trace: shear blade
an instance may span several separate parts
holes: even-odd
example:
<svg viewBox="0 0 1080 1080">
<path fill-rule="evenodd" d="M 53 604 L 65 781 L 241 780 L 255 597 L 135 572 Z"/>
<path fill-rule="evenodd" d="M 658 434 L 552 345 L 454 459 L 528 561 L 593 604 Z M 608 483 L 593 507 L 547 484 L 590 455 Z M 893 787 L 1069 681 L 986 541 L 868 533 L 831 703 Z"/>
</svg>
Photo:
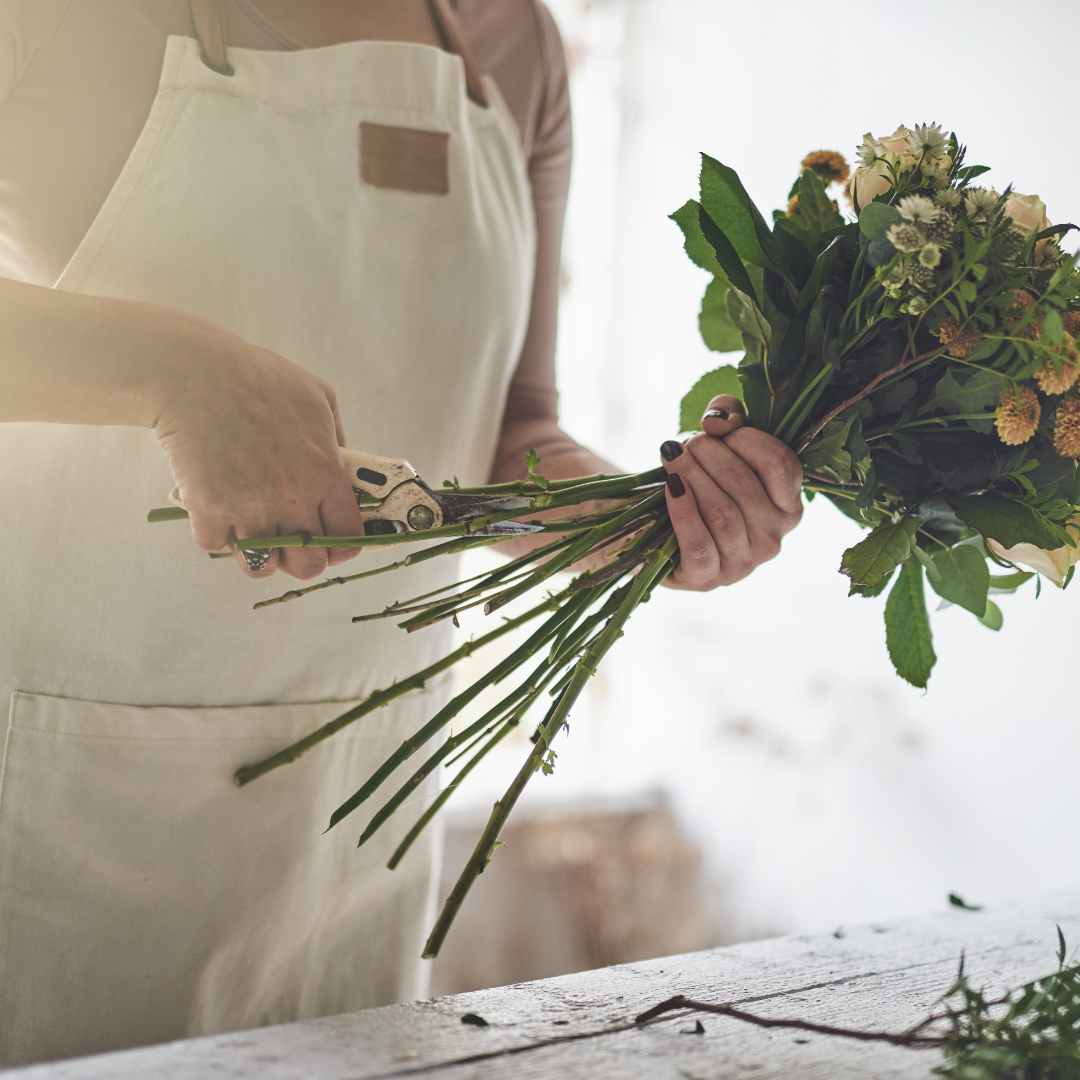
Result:
<svg viewBox="0 0 1080 1080">
<path fill-rule="evenodd" d="M 460 495 L 440 491 L 434 496 L 442 507 L 445 521 L 453 524 L 489 514 L 531 509 L 531 501 L 528 497 L 513 496 Z"/>
</svg>

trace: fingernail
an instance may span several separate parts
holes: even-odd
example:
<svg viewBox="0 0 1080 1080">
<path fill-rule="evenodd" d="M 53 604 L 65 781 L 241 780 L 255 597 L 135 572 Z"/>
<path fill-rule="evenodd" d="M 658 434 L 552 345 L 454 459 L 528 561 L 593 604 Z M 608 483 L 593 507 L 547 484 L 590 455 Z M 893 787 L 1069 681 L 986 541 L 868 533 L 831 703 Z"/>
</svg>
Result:
<svg viewBox="0 0 1080 1080">
<path fill-rule="evenodd" d="M 668 488 L 673 496 L 677 498 L 682 497 L 685 493 L 685 487 L 681 477 L 674 473 L 668 475 L 666 481 Z"/>
<path fill-rule="evenodd" d="M 708 409 L 703 415 L 703 419 L 713 418 L 722 420 L 726 420 L 730 418 L 730 414 L 729 410 L 719 408 L 715 409 Z"/>
<path fill-rule="evenodd" d="M 673 440 L 668 440 L 661 444 L 660 449 L 661 456 L 665 461 L 670 462 L 678 458 L 683 452 L 683 448 L 681 444 Z"/>
</svg>

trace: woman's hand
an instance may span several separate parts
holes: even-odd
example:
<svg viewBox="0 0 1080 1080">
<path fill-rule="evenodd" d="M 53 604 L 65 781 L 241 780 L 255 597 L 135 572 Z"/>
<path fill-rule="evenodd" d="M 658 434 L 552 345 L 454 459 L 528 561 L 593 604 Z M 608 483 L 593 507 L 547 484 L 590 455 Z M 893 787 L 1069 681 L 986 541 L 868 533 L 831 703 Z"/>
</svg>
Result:
<svg viewBox="0 0 1080 1080">
<path fill-rule="evenodd" d="M 194 335 L 184 368 L 161 389 L 155 430 L 168 457 L 190 521 L 195 544 L 210 552 L 237 541 L 240 567 L 251 577 L 267 577 L 279 568 L 304 581 L 357 554 L 355 550 L 291 548 L 268 552 L 260 567 L 258 557 L 249 562 L 242 553 L 244 538 L 301 532 L 322 535 L 359 535 L 363 529 L 355 498 L 340 461 L 339 449 L 346 441 L 333 388 L 307 370 L 278 355 L 204 326 Z"/>
<path fill-rule="evenodd" d="M 779 553 L 782 538 L 799 523 L 802 513 L 801 487 L 803 476 L 801 464 L 792 450 L 774 437 L 744 425 L 745 418 L 740 401 L 732 396 L 714 397 L 702 419 L 702 431 L 681 444 L 670 440 L 661 446 L 661 456 L 668 475 L 666 496 L 668 510 L 680 548 L 680 564 L 667 580 L 672 587 L 702 592 L 737 582 Z"/>
</svg>

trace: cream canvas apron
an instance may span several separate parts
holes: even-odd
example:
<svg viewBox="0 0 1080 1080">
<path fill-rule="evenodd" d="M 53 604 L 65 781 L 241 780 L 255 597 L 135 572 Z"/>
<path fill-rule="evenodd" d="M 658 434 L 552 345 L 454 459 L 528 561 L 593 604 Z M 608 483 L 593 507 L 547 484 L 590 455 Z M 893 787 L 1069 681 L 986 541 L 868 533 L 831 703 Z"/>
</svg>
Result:
<svg viewBox="0 0 1080 1080">
<path fill-rule="evenodd" d="M 146 526 L 145 510 L 162 502 L 173 482 L 153 433 L 138 428 L 0 424 L 0 599 L 0 699 L 10 706 L 0 751 L 0 1063 L 14 1064 L 355 1009 L 424 993 L 419 955 L 432 901 L 433 839 L 392 873 L 383 867 L 396 831 L 357 851 L 361 816 L 322 836 L 328 814 L 407 733 L 429 717 L 447 692 L 440 684 L 362 722 L 297 762 L 242 790 L 232 785 L 231 772 L 319 725 L 371 691 L 429 662 L 449 646 L 441 629 L 409 636 L 389 625 L 350 624 L 350 617 L 454 573 L 446 562 L 405 578 L 390 575 L 254 614 L 252 602 L 289 586 L 282 575 L 258 584 L 195 549 L 185 525 Z M 197 315 L 310 368 L 337 389 L 351 446 L 410 459 L 427 479 L 487 477 L 508 384 L 526 330 L 535 246 L 532 206 L 518 132 L 497 87 L 458 54 L 423 45 L 355 42 L 290 53 L 226 48 L 216 4 L 192 0 L 200 39 L 169 37 L 156 100 L 120 177 L 56 288 L 156 302 Z M 430 152 L 445 148 L 445 183 L 431 185 Z M 448 41 L 460 38 L 447 5 L 435 1 Z M 370 566 L 392 555 L 360 555 Z M 420 183 L 409 171 L 420 153 Z"/>
</svg>

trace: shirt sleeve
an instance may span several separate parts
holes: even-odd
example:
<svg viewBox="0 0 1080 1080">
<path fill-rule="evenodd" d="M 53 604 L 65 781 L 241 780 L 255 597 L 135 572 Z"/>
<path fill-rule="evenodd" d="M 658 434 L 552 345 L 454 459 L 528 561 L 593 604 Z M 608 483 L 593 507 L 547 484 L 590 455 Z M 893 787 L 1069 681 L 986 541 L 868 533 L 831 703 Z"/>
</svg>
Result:
<svg viewBox="0 0 1080 1080">
<path fill-rule="evenodd" d="M 555 374 L 555 355 L 561 268 L 562 239 L 569 184 L 572 147 L 572 126 L 566 54 L 557 25 L 541 0 L 530 0 L 535 24 L 538 71 L 542 86 L 528 166 L 537 230 L 537 252 L 530 318 L 525 341 L 511 385 L 506 408 L 506 419 L 557 419 L 557 396 Z"/>
</svg>

